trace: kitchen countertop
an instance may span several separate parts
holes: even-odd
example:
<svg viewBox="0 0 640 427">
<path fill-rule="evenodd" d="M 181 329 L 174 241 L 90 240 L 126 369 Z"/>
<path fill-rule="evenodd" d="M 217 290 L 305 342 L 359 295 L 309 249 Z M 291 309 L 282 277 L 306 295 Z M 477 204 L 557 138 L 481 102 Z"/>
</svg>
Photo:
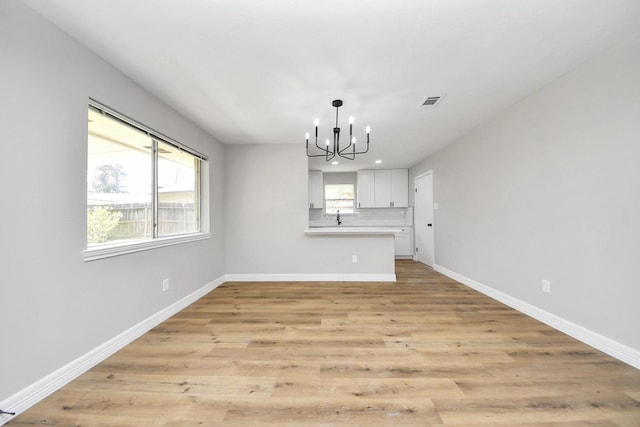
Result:
<svg viewBox="0 0 640 427">
<path fill-rule="evenodd" d="M 305 230 L 305 234 L 310 235 L 393 235 L 398 232 L 402 231 L 402 227 L 391 227 L 351 226 L 344 227 L 338 226 L 334 226 L 332 227 L 312 227 Z"/>
</svg>

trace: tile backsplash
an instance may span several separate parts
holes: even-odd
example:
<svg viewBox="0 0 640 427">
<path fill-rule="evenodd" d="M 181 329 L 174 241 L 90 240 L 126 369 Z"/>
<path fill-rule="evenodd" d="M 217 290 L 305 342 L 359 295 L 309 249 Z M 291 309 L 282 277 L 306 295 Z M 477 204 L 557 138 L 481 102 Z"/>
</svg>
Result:
<svg viewBox="0 0 640 427">
<path fill-rule="evenodd" d="M 342 226 L 413 226 L 413 207 L 407 207 L 405 208 L 385 208 L 357 209 L 355 213 L 351 214 L 341 214 Z M 324 209 L 309 209 L 309 226 L 314 227 L 333 226 L 337 225 L 336 220 L 336 214 L 325 214 Z"/>
</svg>

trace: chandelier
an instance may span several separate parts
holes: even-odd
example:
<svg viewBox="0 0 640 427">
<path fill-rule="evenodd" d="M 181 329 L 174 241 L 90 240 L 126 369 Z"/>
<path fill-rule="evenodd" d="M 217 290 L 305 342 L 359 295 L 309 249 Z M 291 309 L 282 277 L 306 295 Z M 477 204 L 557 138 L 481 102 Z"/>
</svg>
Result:
<svg viewBox="0 0 640 427">
<path fill-rule="evenodd" d="M 349 140 L 347 145 L 340 149 L 340 129 L 338 126 L 338 108 L 343 105 L 343 100 L 334 100 L 331 105 L 336 108 L 336 123 L 333 129 L 333 145 L 327 138 L 324 147 L 318 144 L 318 132 L 319 120 L 316 118 L 314 122 L 315 128 L 315 142 L 316 148 L 320 151 L 315 154 L 310 153 L 309 148 L 309 142 L 310 134 L 306 132 L 306 148 L 308 157 L 325 157 L 326 161 L 330 161 L 337 155 L 345 159 L 354 160 L 356 155 L 367 153 L 369 149 L 369 139 L 370 127 L 366 126 L 366 149 L 359 151 L 356 150 L 356 139 L 353 135 L 353 117 L 349 117 Z"/>
</svg>

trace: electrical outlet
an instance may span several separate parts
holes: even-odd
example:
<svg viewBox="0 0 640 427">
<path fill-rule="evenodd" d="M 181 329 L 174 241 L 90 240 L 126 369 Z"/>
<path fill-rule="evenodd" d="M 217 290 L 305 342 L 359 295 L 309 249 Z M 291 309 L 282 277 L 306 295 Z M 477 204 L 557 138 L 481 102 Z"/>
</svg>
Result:
<svg viewBox="0 0 640 427">
<path fill-rule="evenodd" d="M 167 278 L 162 281 L 162 288 L 163 292 L 164 292 L 168 291 L 169 287 L 169 279 Z"/>
<path fill-rule="evenodd" d="M 358 262 L 358 258 L 357 255 L 352 255 L 352 263 L 356 263 Z"/>
<path fill-rule="evenodd" d="M 549 280 L 542 280 L 542 291 L 545 293 L 550 294 L 551 292 L 551 284 Z"/>
</svg>

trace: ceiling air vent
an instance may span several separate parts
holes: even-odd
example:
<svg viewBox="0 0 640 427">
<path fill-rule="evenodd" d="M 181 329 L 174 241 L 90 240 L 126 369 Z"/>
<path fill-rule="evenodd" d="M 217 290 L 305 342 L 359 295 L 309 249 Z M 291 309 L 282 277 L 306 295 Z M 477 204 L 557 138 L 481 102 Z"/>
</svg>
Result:
<svg viewBox="0 0 640 427">
<path fill-rule="evenodd" d="M 423 98 L 423 99 L 419 105 L 418 108 L 433 108 L 440 104 L 440 103 L 445 96 L 446 95 L 441 95 L 439 96 L 430 96 Z"/>
</svg>

